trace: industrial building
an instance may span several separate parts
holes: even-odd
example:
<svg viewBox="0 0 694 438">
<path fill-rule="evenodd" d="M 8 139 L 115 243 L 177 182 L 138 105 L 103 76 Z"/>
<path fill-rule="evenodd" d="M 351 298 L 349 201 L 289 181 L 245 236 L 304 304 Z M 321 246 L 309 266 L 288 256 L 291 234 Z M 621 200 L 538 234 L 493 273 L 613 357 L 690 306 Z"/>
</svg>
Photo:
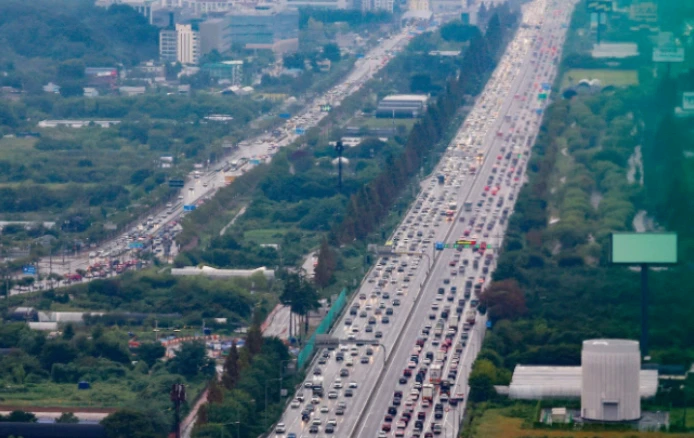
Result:
<svg viewBox="0 0 694 438">
<path fill-rule="evenodd" d="M 418 117 L 426 111 L 428 96 L 424 95 L 393 95 L 383 98 L 379 103 L 376 110 L 376 117 L 385 118 L 413 118 Z"/>
<path fill-rule="evenodd" d="M 508 393 L 509 397 L 515 399 L 542 399 L 555 398 L 560 399 L 581 398 L 580 417 L 582 421 L 615 422 L 633 422 L 642 419 L 641 399 L 655 396 L 658 388 L 658 370 L 641 370 L 641 354 L 638 341 L 618 339 L 596 339 L 583 341 L 581 366 L 530 366 L 516 365 L 510 386 L 496 388 L 501 393 Z"/>
<path fill-rule="evenodd" d="M 228 81 L 232 85 L 240 86 L 243 81 L 243 61 L 239 60 L 232 60 L 230 61 L 223 61 L 219 63 L 210 63 L 202 66 L 202 70 L 208 73 L 210 77 L 221 81 L 222 80 Z"/>
</svg>

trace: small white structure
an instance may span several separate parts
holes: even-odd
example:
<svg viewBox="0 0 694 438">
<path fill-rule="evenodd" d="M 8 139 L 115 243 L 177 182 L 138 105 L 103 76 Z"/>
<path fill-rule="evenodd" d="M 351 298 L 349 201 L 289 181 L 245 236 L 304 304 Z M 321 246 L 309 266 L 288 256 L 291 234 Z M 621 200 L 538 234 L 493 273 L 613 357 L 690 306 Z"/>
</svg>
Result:
<svg viewBox="0 0 694 438">
<path fill-rule="evenodd" d="M 641 362 L 639 345 L 638 341 L 618 339 L 597 339 L 583 341 L 582 364 L 581 416 L 587 420 L 608 421 L 627 421 L 639 419 L 641 415 L 640 402 L 640 374 Z"/>
<path fill-rule="evenodd" d="M 247 278 L 259 273 L 271 280 L 274 279 L 275 274 L 273 270 L 262 267 L 250 270 L 228 269 L 219 269 L 207 266 L 197 267 L 189 266 L 191 267 L 173 268 L 170 273 L 175 276 L 182 276 L 201 275 L 213 278 L 231 278 L 238 277 Z"/>
<path fill-rule="evenodd" d="M 38 123 L 38 127 L 43 128 L 55 128 L 59 127 L 82 128 L 92 125 L 104 128 L 108 128 L 121 122 L 117 120 L 43 120 Z"/>
<path fill-rule="evenodd" d="M 639 56 L 638 47 L 636 43 L 602 43 L 594 45 L 591 54 L 593 58 L 614 58 L 618 59 Z"/>
</svg>

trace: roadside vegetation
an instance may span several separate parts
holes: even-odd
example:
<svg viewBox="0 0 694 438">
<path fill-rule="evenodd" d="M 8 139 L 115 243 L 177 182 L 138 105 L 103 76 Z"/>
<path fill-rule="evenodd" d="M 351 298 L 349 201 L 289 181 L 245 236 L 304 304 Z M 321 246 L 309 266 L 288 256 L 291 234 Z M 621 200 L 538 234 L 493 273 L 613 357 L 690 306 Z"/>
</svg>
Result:
<svg viewBox="0 0 694 438">
<path fill-rule="evenodd" d="M 529 182 L 523 187 L 510 221 L 492 285 L 481 295 L 482 310 L 488 312 L 492 324 L 471 374 L 469 399 L 475 403 L 472 424 L 465 432 L 467 437 L 628 436 L 627 432 L 605 431 L 577 432 L 521 429 L 522 418 L 512 413 L 526 405 L 500 399 L 492 385 L 508 385 L 515 365 L 580 365 L 581 341 L 598 337 L 640 339 L 640 273 L 608 263 L 609 233 L 640 228 L 646 231 L 671 230 L 679 232 L 680 265 L 650 272 L 650 362 L 689 369 L 694 359 L 693 321 L 694 304 L 686 287 L 694 278 L 691 270 L 692 238 L 689 225 L 692 169 L 684 153 L 693 147 L 691 126 L 671 116 L 679 95 L 694 86 L 691 74 L 640 81 L 640 86 L 606 87 L 599 91 L 563 97 L 553 94 L 554 101 L 546 111 L 528 168 Z M 663 383 L 656 398 L 644 403 L 644 409 L 672 411 L 674 417 L 682 418 L 681 410 L 694 402 L 694 378 L 675 384 Z M 567 62 L 575 63 L 576 54 L 566 51 L 561 71 L 568 76 Z M 489 400 L 503 404 L 511 403 L 512 408 L 487 410 Z M 685 423 L 680 420 L 671 422 L 671 431 L 685 432 Z M 658 228 L 652 230 L 643 215 L 655 217 Z M 578 4 L 573 21 L 586 11 Z M 569 41 L 575 41 L 577 28 L 572 28 Z M 686 431 L 692 430 L 694 423 L 686 423 Z M 643 161 L 638 160 L 638 151 L 643 151 Z M 560 74 L 555 86 L 564 80 Z"/>
</svg>

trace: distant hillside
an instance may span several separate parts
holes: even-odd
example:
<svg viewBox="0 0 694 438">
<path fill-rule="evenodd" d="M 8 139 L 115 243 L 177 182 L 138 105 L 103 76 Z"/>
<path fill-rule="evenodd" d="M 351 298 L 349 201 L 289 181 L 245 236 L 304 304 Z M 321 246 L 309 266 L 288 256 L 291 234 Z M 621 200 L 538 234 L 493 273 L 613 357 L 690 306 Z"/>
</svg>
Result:
<svg viewBox="0 0 694 438">
<path fill-rule="evenodd" d="M 35 70 L 54 70 L 59 62 L 79 58 L 86 65 L 94 66 L 120 64 L 131 65 L 157 56 L 158 32 L 156 27 L 149 25 L 146 19 L 129 6 L 115 5 L 107 9 L 94 6 L 94 0 L 1 0 L 0 8 L 0 69 Z"/>
</svg>

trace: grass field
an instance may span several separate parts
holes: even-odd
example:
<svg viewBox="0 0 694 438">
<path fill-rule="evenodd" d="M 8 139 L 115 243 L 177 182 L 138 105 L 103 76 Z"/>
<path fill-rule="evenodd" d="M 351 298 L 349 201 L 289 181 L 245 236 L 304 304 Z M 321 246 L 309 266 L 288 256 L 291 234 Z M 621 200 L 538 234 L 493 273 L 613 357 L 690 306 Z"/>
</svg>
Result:
<svg viewBox="0 0 694 438">
<path fill-rule="evenodd" d="M 486 411 L 481 418 L 475 421 L 475 429 L 472 438 L 691 438 L 693 434 L 681 433 L 646 432 L 630 431 L 576 431 L 535 429 L 523 428 L 523 419 L 506 416 L 508 409 L 491 409 Z"/>
<path fill-rule="evenodd" d="M 286 233 L 286 229 L 260 229 L 256 230 L 252 230 L 244 232 L 244 240 L 249 241 L 254 241 L 259 244 L 278 244 L 282 242 L 283 235 Z"/>
<path fill-rule="evenodd" d="M 570 69 L 563 75 L 561 86 L 562 90 L 569 86 L 577 83 L 582 79 L 599 79 L 603 85 L 611 85 L 621 87 L 621 86 L 638 85 L 638 76 L 636 70 L 620 70 L 598 69 Z M 570 78 L 574 81 L 572 82 L 568 79 Z"/>
<path fill-rule="evenodd" d="M 39 384 L 9 385 L 0 386 L 0 405 L 25 406 L 56 406 L 105 407 L 116 407 L 125 406 L 134 401 L 136 397 L 136 393 L 130 391 L 128 387 L 120 383 L 110 383 L 94 382 L 90 390 L 78 390 L 76 384 L 59 384 L 47 382 L 43 382 Z"/>
</svg>

